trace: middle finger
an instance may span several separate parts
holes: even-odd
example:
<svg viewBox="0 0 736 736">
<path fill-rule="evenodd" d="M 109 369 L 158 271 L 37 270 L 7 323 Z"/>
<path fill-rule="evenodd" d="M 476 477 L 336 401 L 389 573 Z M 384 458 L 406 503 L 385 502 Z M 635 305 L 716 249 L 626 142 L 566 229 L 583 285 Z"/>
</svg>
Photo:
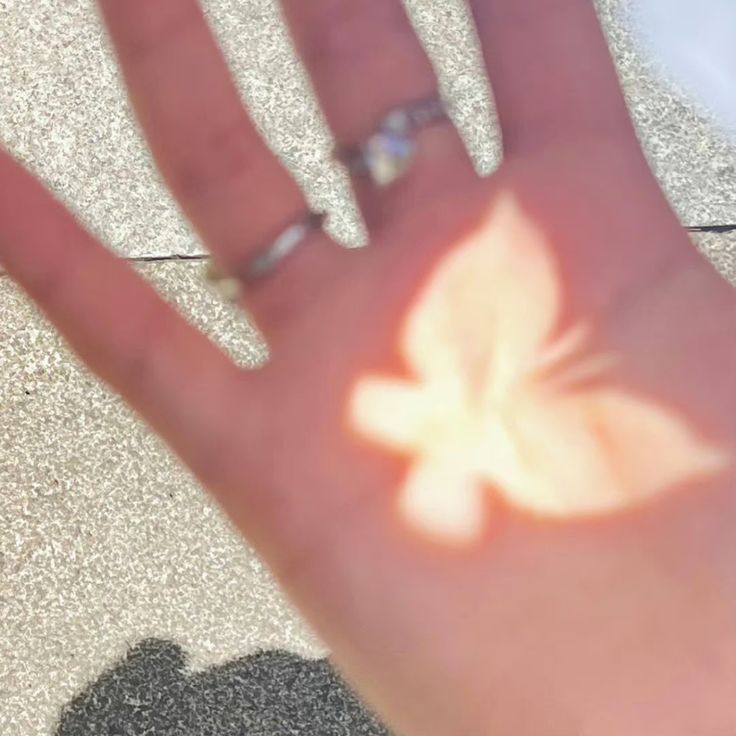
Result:
<svg viewBox="0 0 736 736">
<path fill-rule="evenodd" d="M 353 147 L 369 138 L 386 113 L 397 107 L 438 96 L 438 84 L 433 68 L 415 32 L 400 0 L 280 0 L 296 46 L 311 77 L 320 103 L 340 148 Z M 433 195 L 446 191 L 475 174 L 471 160 L 459 135 L 448 121 L 422 128 L 416 135 L 417 154 L 409 172 L 385 189 L 379 189 L 360 173 L 353 176 L 355 191 L 369 230 L 374 231 L 383 224 Z"/>
</svg>

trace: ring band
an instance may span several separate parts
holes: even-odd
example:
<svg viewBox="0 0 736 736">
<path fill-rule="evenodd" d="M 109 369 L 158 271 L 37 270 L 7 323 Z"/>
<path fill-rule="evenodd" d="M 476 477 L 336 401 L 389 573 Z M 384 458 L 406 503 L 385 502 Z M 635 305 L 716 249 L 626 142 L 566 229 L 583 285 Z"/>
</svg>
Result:
<svg viewBox="0 0 736 736">
<path fill-rule="evenodd" d="M 277 267 L 305 241 L 308 235 L 315 231 L 321 231 L 327 214 L 310 211 L 294 223 L 289 226 L 270 244 L 256 253 L 242 265 L 224 269 L 212 259 L 208 265 L 206 278 L 223 298 L 232 302 L 238 301 L 242 293 L 243 285 L 263 279 L 275 271 Z"/>
<path fill-rule="evenodd" d="M 368 177 L 377 188 L 388 187 L 397 180 L 407 171 L 415 156 L 417 147 L 415 139 L 416 133 L 428 126 L 450 120 L 446 106 L 440 98 L 435 96 L 403 105 L 388 112 L 370 137 L 362 143 L 336 151 L 334 156 L 354 174 Z"/>
</svg>

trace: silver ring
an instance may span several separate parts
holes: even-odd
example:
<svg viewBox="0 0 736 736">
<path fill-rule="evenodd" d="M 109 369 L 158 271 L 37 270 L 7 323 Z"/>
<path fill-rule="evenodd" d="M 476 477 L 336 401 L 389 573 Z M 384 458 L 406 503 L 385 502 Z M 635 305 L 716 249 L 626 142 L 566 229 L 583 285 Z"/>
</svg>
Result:
<svg viewBox="0 0 736 736">
<path fill-rule="evenodd" d="M 415 158 L 417 146 L 415 139 L 416 133 L 425 127 L 450 120 L 446 105 L 437 96 L 403 105 L 388 112 L 370 137 L 362 143 L 336 151 L 335 156 L 354 174 L 368 177 L 377 188 L 384 188 L 390 186 L 406 172 Z"/>
<path fill-rule="evenodd" d="M 243 264 L 226 269 L 213 260 L 207 266 L 206 278 L 223 298 L 234 303 L 241 297 L 244 285 L 263 279 L 273 273 L 280 264 L 302 244 L 311 233 L 322 230 L 326 215 L 318 212 L 309 212 L 278 235 L 274 241 L 256 253 Z"/>
</svg>

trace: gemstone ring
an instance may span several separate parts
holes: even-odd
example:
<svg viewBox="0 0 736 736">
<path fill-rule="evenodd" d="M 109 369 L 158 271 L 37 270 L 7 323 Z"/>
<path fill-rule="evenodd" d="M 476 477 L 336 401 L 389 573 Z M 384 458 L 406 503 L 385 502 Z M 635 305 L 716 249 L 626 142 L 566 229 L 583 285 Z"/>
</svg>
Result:
<svg viewBox="0 0 736 736">
<path fill-rule="evenodd" d="M 437 96 L 402 106 L 391 111 L 385 116 L 375 132 L 363 143 L 337 151 L 335 155 L 354 175 L 367 176 L 377 188 L 386 188 L 395 182 L 407 171 L 414 159 L 417 147 L 415 135 L 420 129 L 435 123 L 447 121 L 450 117 L 444 104 Z"/>
</svg>

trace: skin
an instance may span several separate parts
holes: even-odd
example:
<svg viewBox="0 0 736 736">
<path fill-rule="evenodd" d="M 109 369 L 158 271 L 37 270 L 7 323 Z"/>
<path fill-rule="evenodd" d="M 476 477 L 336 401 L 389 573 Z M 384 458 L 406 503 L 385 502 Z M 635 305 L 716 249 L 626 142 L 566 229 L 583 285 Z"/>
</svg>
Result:
<svg viewBox="0 0 736 736">
<path fill-rule="evenodd" d="M 587 0 L 477 0 L 471 2 L 505 138 L 503 163 L 491 178 L 478 178 L 452 126 L 438 126 L 420 133 L 421 154 L 410 174 L 386 192 L 353 182 L 372 238 L 370 248 L 348 252 L 316 235 L 272 277 L 247 290 L 243 302 L 268 338 L 273 358 L 259 371 L 243 372 L 183 320 L 125 264 L 104 249 L 8 155 L 0 154 L 0 260 L 92 369 L 134 406 L 201 480 L 268 563 L 296 604 L 331 649 L 336 664 L 395 731 L 407 736 L 718 735 L 732 732 L 736 721 L 736 581 L 733 569 L 736 523 L 736 293 L 697 252 L 668 206 L 639 149 L 595 14 Z M 613 356 L 605 372 L 588 378 L 598 388 L 625 391 L 638 406 L 658 406 L 671 426 L 686 427 L 694 446 L 715 451 L 722 462 L 697 475 L 677 465 L 684 455 L 648 436 L 652 466 L 671 471 L 648 499 L 599 514 L 544 515 L 510 501 L 505 488 L 486 487 L 486 519 L 472 540 L 448 546 L 407 523 L 396 507 L 411 458 L 363 430 L 351 412 L 359 387 L 376 376 L 402 381 L 417 379 L 403 344 L 407 321 L 441 277 L 448 259 L 469 243 L 492 250 L 496 238 L 550 261 L 559 298 L 555 335 L 582 322 L 590 327 L 583 356 Z M 195 0 L 100 0 L 137 112 L 163 176 L 213 255 L 224 265 L 240 262 L 304 209 L 303 195 L 254 132 Z M 351 143 L 368 135 L 386 108 L 432 93 L 437 81 L 396 0 L 283 0 L 283 11 L 338 143 Z M 521 326 L 535 310 L 519 298 L 490 307 L 448 298 L 447 324 L 477 332 L 495 308 Z M 479 295 L 493 293 L 499 274 L 472 270 L 467 287 Z M 630 424 L 617 414 L 596 420 L 600 436 L 626 436 Z M 491 331 L 480 355 L 460 340 L 460 353 L 485 365 L 502 340 Z M 619 470 L 639 448 L 602 441 Z M 531 261 L 519 256 L 521 279 L 531 281 Z M 541 293 L 531 288 L 524 297 L 532 306 Z M 601 492 L 591 475 L 590 498 Z"/>
</svg>

